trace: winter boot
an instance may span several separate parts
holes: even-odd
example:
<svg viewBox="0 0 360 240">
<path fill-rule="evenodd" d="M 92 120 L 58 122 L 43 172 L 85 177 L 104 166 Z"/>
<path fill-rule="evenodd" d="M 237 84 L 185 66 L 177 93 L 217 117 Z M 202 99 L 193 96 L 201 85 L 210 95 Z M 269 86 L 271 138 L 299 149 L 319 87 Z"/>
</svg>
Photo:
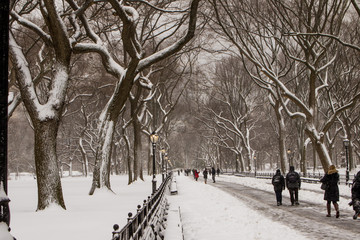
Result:
<svg viewBox="0 0 360 240">
<path fill-rule="evenodd" d="M 331 206 L 328 202 L 327 207 L 327 213 L 326 217 L 331 217 Z"/>
</svg>

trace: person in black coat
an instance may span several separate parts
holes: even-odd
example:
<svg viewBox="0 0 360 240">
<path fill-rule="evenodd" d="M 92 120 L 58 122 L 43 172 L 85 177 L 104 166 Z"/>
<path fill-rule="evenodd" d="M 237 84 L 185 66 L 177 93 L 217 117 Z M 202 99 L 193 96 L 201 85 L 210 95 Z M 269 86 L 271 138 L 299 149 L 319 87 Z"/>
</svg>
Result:
<svg viewBox="0 0 360 240">
<path fill-rule="evenodd" d="M 212 167 L 211 171 L 213 183 L 215 183 L 215 181 L 216 171 L 214 167 Z"/>
<path fill-rule="evenodd" d="M 355 212 L 353 219 L 357 219 L 358 216 L 360 216 L 360 171 L 359 171 L 354 178 L 351 190 L 351 194 L 352 201 L 348 204 L 351 206 L 353 206 L 353 209 Z"/>
<path fill-rule="evenodd" d="M 286 176 L 286 187 L 288 188 L 290 196 L 291 205 L 293 206 L 294 204 L 299 205 L 298 196 L 298 190 L 299 190 L 301 186 L 301 182 L 300 175 L 294 170 L 294 166 L 290 166 L 290 168 L 289 172 Z"/>
<path fill-rule="evenodd" d="M 274 187 L 275 194 L 276 196 L 277 206 L 282 205 L 282 192 L 285 188 L 285 181 L 284 177 L 281 173 L 280 169 L 277 169 L 275 174 L 272 179 L 272 183 Z"/>
<path fill-rule="evenodd" d="M 206 168 L 205 169 L 203 172 L 204 180 L 205 184 L 207 184 L 208 172 Z"/>
<path fill-rule="evenodd" d="M 326 184 L 326 190 L 325 188 L 324 198 L 327 202 L 327 217 L 331 217 L 331 201 L 336 211 L 336 218 L 339 218 L 339 207 L 337 202 L 339 201 L 339 190 L 338 185 L 339 179 L 339 175 L 334 165 L 330 165 L 328 172 L 325 175 L 320 181 L 321 182 Z"/>
</svg>

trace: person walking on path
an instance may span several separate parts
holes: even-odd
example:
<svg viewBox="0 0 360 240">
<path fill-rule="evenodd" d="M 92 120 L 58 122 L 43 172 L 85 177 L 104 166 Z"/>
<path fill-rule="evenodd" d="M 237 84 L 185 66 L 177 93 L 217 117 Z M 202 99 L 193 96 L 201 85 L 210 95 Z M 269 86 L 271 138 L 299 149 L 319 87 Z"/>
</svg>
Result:
<svg viewBox="0 0 360 240">
<path fill-rule="evenodd" d="M 339 201 L 339 190 L 338 185 L 339 179 L 339 175 L 334 165 L 330 165 L 328 172 L 326 173 L 324 177 L 320 179 L 320 182 L 326 184 L 326 190 L 325 188 L 324 198 L 327 202 L 327 217 L 331 217 L 331 202 L 332 202 L 336 211 L 336 218 L 339 218 L 339 207 L 337 202 Z"/>
<path fill-rule="evenodd" d="M 217 175 L 218 177 L 220 173 L 220 169 L 218 168 L 217 168 Z"/>
<path fill-rule="evenodd" d="M 275 174 L 272 179 L 272 184 L 273 184 L 276 197 L 277 205 L 278 206 L 282 205 L 282 192 L 285 188 L 285 181 L 284 177 L 281 173 L 280 169 L 277 169 Z"/>
<path fill-rule="evenodd" d="M 199 177 L 199 173 L 195 168 L 194 172 L 194 176 L 196 181 L 197 181 Z"/>
<path fill-rule="evenodd" d="M 215 183 L 215 176 L 216 172 L 214 167 L 212 167 L 211 171 L 213 183 Z"/>
<path fill-rule="evenodd" d="M 301 185 L 300 175 L 294 170 L 294 166 L 290 166 L 290 168 L 289 172 L 286 176 L 286 187 L 288 188 L 290 196 L 291 203 L 292 207 L 295 203 L 295 205 L 299 205 L 298 196 L 298 190 L 300 189 Z"/>
<path fill-rule="evenodd" d="M 360 216 L 360 171 L 359 171 L 354 178 L 351 190 L 351 194 L 352 201 L 348 204 L 351 206 L 353 206 L 353 209 L 355 212 L 353 219 L 357 219 L 358 216 Z"/>
<path fill-rule="evenodd" d="M 205 171 L 204 169 L 203 173 L 205 185 L 207 183 L 208 173 L 207 169 L 205 167 Z"/>
</svg>

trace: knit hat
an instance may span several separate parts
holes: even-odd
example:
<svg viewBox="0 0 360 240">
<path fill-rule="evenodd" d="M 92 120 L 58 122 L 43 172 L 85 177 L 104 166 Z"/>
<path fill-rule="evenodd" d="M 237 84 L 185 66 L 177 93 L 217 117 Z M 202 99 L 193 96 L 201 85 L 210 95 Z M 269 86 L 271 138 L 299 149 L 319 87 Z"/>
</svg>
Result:
<svg viewBox="0 0 360 240">
<path fill-rule="evenodd" d="M 329 175 L 334 173 L 338 172 L 335 167 L 334 165 L 330 165 L 329 168 L 328 173 Z"/>
</svg>

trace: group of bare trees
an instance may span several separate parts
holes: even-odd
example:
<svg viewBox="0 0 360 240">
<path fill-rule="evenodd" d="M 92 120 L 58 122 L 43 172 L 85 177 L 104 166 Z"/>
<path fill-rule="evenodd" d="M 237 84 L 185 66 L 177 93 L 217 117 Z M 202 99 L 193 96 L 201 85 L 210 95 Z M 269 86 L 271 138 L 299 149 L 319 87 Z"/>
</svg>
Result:
<svg viewBox="0 0 360 240">
<path fill-rule="evenodd" d="M 325 172 L 329 165 L 335 163 L 336 156 L 331 156 L 336 142 L 346 138 L 350 140 L 350 170 L 354 165 L 352 153 L 358 151 L 359 143 L 358 139 L 360 84 L 359 77 L 359 20 L 357 1 L 274 1 L 261 1 L 209 0 L 214 11 L 209 21 L 212 21 L 211 28 L 221 39 L 221 45 L 225 47 L 221 53 L 225 52 L 234 57 L 224 57 L 222 62 L 226 68 L 226 72 L 217 66 L 212 86 L 215 90 L 211 93 L 212 101 L 208 101 L 207 113 L 203 114 L 202 121 L 212 132 L 205 137 L 216 139 L 217 145 L 227 148 L 236 153 L 236 164 L 240 164 L 240 169 L 244 171 L 244 164 L 249 171 L 254 164 L 255 153 L 261 149 L 250 145 L 256 142 L 255 138 L 263 138 L 265 134 L 259 128 L 262 124 L 256 124 L 256 118 L 263 118 L 262 114 L 252 115 L 252 111 L 260 104 L 270 104 L 273 110 L 270 118 L 276 123 L 273 134 L 276 138 L 281 170 L 285 172 L 289 165 L 293 165 L 294 156 L 288 154 L 287 149 L 297 149 L 299 164 L 302 172 L 306 172 L 306 150 L 309 142 L 316 153 L 314 160 L 318 157 Z M 252 85 L 256 85 L 258 95 L 245 93 L 255 91 L 250 89 Z M 290 135 L 296 136 L 297 141 L 291 144 Z M 245 79 L 249 82 L 241 87 Z"/>
<path fill-rule="evenodd" d="M 42 210 L 53 204 L 57 204 L 65 208 L 58 166 L 59 156 L 57 149 L 58 131 L 64 116 L 71 116 L 76 111 L 83 116 L 78 139 L 84 165 L 88 164 L 86 160 L 88 150 L 93 151 L 94 161 L 92 194 L 96 188 L 105 187 L 110 188 L 110 170 L 115 131 L 121 115 L 125 110 L 126 103 L 130 99 L 131 118 L 124 121 L 132 121 L 134 128 L 134 149 L 139 149 L 136 139 L 141 132 L 138 124 L 146 119 L 146 103 L 156 95 L 150 76 L 161 69 L 157 69 L 156 64 L 179 52 L 193 38 L 195 33 L 199 0 L 183 3 L 179 1 L 118 1 L 114 0 L 104 1 L 88 0 L 84 1 L 66 0 L 62 1 L 44 0 L 37 1 L 13 0 L 10 7 L 10 32 L 9 47 L 11 59 L 10 70 L 14 77 L 18 96 L 26 108 L 30 123 L 34 131 L 34 150 L 38 191 L 38 210 Z M 69 87 L 91 85 L 94 78 L 89 67 L 94 64 L 88 56 L 99 59 L 95 68 L 107 70 L 98 81 L 112 85 L 111 90 L 103 92 L 109 95 L 104 105 L 97 102 L 98 89 L 87 91 L 83 88 L 73 95 L 69 93 Z M 67 158 L 71 158 L 72 138 L 64 140 Z M 67 112 L 67 104 L 79 99 L 73 113 Z M 140 169 L 136 161 L 137 155 L 135 150 L 133 169 L 136 178 Z M 89 112 L 90 107 L 94 109 L 94 104 L 102 108 L 101 112 Z M 74 130 L 64 129 L 65 138 Z M 81 68 L 76 60 L 86 61 Z M 150 124 L 150 131 L 155 131 L 154 127 L 159 127 Z M 122 135 L 127 127 L 123 126 Z M 145 91 L 153 92 L 149 96 Z M 89 107 L 89 98 L 93 105 Z M 169 109 L 165 106 L 166 115 Z"/>
<path fill-rule="evenodd" d="M 72 170 L 74 164 L 80 164 L 84 176 L 92 172 L 93 178 L 90 194 L 102 187 L 111 189 L 110 180 L 111 172 L 127 171 L 130 183 L 142 178 L 145 170 L 151 173 L 151 155 L 155 154 L 149 144 L 149 135 L 154 132 L 160 135 L 160 147 L 171 151 L 174 163 L 183 168 L 213 166 L 223 168 L 234 166 L 237 171 L 254 171 L 261 161 L 267 159 L 285 172 L 289 165 L 298 164 L 304 173 L 308 166 L 308 148 L 313 150 L 313 167 L 318 158 L 325 171 L 337 158 L 334 150 L 345 137 L 350 140 L 350 167 L 354 166 L 355 155 L 360 156 L 359 100 L 360 96 L 359 65 L 359 9 L 356 1 L 328 0 L 324 1 L 252 0 L 193 0 L 189 1 L 171 0 L 108 0 L 104 1 L 86 0 L 41 0 L 37 1 L 13 0 L 10 7 L 10 65 L 9 72 L 10 80 L 9 117 L 22 102 L 34 133 L 34 153 L 39 196 L 38 209 L 44 209 L 53 203 L 65 208 L 58 165 Z M 289 155 L 288 149 L 297 150 L 295 155 Z M 199 37 L 193 41 L 196 29 Z"/>
</svg>

